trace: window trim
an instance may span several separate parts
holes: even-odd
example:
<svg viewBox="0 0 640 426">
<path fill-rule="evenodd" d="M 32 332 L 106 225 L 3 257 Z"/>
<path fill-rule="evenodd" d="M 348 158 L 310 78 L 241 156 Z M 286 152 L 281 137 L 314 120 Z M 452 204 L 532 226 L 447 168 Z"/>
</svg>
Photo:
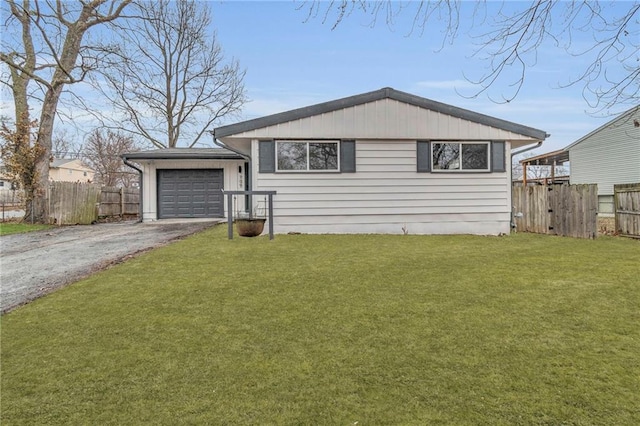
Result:
<svg viewBox="0 0 640 426">
<path fill-rule="evenodd" d="M 274 157 L 275 173 L 327 173 L 341 173 L 341 140 L 337 139 L 276 139 L 274 142 Z M 280 169 L 278 165 L 278 145 L 281 143 L 293 143 L 305 143 L 307 147 L 306 152 L 306 169 L 294 170 Z M 312 143 L 335 143 L 336 147 L 337 165 L 336 169 L 310 169 L 309 146 Z"/>
<path fill-rule="evenodd" d="M 476 141 L 472 140 L 431 140 L 429 144 L 429 154 L 430 172 L 435 173 L 492 173 L 492 141 L 480 140 Z M 460 167 L 457 169 L 439 169 L 435 167 L 433 156 L 434 144 L 458 144 L 460 147 L 460 154 L 459 159 Z M 481 144 L 487 146 L 486 156 L 487 158 L 487 168 L 479 169 L 463 169 L 462 166 L 463 163 L 462 158 L 462 145 L 466 144 L 479 145 Z"/>
</svg>

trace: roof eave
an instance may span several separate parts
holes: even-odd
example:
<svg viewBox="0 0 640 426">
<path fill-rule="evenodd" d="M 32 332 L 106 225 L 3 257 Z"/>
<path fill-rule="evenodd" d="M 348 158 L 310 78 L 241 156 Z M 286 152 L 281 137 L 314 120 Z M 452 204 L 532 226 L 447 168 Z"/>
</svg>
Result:
<svg viewBox="0 0 640 426">
<path fill-rule="evenodd" d="M 139 153 L 126 153 L 120 157 L 132 160 L 166 160 L 189 159 L 197 160 L 200 159 L 229 160 L 243 160 L 244 158 L 238 155 L 234 154 L 227 155 L 213 154 L 163 154 L 159 153 L 157 154 L 151 153 L 147 154 Z"/>
</svg>

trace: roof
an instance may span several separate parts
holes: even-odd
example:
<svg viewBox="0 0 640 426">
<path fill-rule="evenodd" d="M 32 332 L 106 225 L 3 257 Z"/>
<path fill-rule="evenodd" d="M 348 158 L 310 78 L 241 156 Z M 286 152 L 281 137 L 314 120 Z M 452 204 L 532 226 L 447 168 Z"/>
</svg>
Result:
<svg viewBox="0 0 640 426">
<path fill-rule="evenodd" d="M 565 149 L 555 151 L 551 152 L 532 157 L 526 158 L 520 161 L 521 164 L 534 165 L 552 165 L 569 161 L 569 152 Z"/>
<path fill-rule="evenodd" d="M 568 150 L 578 144 L 604 129 L 626 118 L 632 114 L 640 110 L 640 105 L 637 105 L 622 113 L 618 116 L 609 121 L 571 144 L 563 149 L 568 151 Z"/>
<path fill-rule="evenodd" d="M 121 156 L 124 158 L 133 160 L 152 159 L 236 159 L 241 160 L 245 158 L 232 151 L 221 148 L 170 148 L 166 149 L 159 149 L 126 153 Z"/>
<path fill-rule="evenodd" d="M 61 167 L 78 169 L 78 167 L 82 169 L 86 169 L 88 171 L 93 171 L 93 169 L 88 166 L 81 160 L 77 158 L 73 159 L 63 159 L 55 158 L 50 161 L 50 168 L 61 168 Z"/>
<path fill-rule="evenodd" d="M 524 159 L 520 161 L 521 164 L 536 165 L 551 165 L 555 163 L 563 163 L 569 161 L 569 151 L 571 148 L 587 139 L 593 135 L 608 127 L 613 125 L 620 121 L 629 117 L 636 112 L 640 110 L 640 105 L 637 105 L 622 113 L 616 117 L 572 143 L 563 149 Z M 637 121 L 634 121 L 634 125 L 638 127 Z"/>
<path fill-rule="evenodd" d="M 548 136 L 546 132 L 536 129 L 457 107 L 407 93 L 387 87 L 374 91 L 322 103 L 233 124 L 219 127 L 213 130 L 214 137 L 219 138 L 278 124 L 309 117 L 384 99 L 391 99 L 455 117 L 531 137 L 536 139 L 543 140 Z"/>
<path fill-rule="evenodd" d="M 57 168 L 69 163 L 79 160 L 77 159 L 66 159 L 54 158 L 50 163 L 50 167 L 53 168 Z"/>
</svg>

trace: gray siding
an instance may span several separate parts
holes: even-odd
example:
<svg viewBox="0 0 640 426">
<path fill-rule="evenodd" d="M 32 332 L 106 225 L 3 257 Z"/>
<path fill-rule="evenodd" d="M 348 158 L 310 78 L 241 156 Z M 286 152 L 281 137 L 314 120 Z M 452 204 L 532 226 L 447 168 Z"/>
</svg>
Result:
<svg viewBox="0 0 640 426">
<path fill-rule="evenodd" d="M 599 196 L 613 195 L 613 184 L 640 182 L 640 128 L 634 126 L 633 119 L 640 120 L 640 110 L 636 109 L 634 113 L 623 116 L 589 135 L 569 148 L 571 179 L 571 184 L 597 183 Z"/>
<path fill-rule="evenodd" d="M 277 190 L 274 202 L 276 232 L 282 233 L 292 231 L 311 233 L 402 233 L 404 227 L 409 233 L 418 234 L 456 233 L 490 234 L 507 233 L 510 228 L 510 199 L 509 180 L 506 173 L 417 173 L 416 141 L 389 141 L 357 140 L 356 145 L 357 169 L 355 173 L 288 173 L 258 174 L 254 181 L 254 190 Z M 257 152 L 257 142 L 253 146 Z"/>
</svg>

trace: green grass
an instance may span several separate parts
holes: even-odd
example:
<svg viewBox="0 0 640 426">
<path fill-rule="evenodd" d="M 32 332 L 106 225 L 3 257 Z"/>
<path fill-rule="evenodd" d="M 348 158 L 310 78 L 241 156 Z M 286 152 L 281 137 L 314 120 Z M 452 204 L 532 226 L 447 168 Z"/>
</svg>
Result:
<svg viewBox="0 0 640 426">
<path fill-rule="evenodd" d="M 30 224 L 11 222 L 0 222 L 0 235 L 5 235 L 35 231 L 51 228 L 53 226 L 49 225 Z"/>
<path fill-rule="evenodd" d="M 447 236 L 335 236 L 279 235 L 272 242 L 265 238 L 227 240 L 224 225 L 135 258 L 9 313 L 2 318 L 2 424 L 280 424 L 395 425 L 399 424 L 512 425 L 522 424 L 640 425 L 640 242 L 615 238 L 584 240 L 523 234 L 506 237 Z"/>
</svg>

